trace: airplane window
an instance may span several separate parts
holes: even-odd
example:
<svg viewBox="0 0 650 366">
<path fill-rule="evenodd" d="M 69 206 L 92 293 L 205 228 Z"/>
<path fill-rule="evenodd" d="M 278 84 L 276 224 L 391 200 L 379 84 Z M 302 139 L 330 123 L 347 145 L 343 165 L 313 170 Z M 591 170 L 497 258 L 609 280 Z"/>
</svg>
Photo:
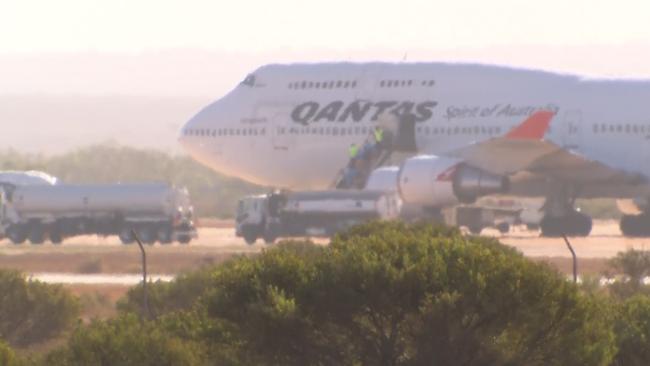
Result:
<svg viewBox="0 0 650 366">
<path fill-rule="evenodd" d="M 348 135 L 352 135 L 353 133 L 353 129 L 354 128 L 350 127 L 348 129 Z"/>
<path fill-rule="evenodd" d="M 460 131 L 460 127 L 456 126 L 454 129 L 453 133 L 456 134 L 458 134 Z"/>
<path fill-rule="evenodd" d="M 641 125 L 640 128 L 641 133 L 644 134 L 645 132 L 645 125 Z"/>
<path fill-rule="evenodd" d="M 288 89 L 292 89 L 293 87 L 293 83 L 289 83 L 288 85 Z"/>
<path fill-rule="evenodd" d="M 383 80 L 381 81 L 380 82 L 380 87 L 384 87 L 385 83 Z"/>
<path fill-rule="evenodd" d="M 495 131 L 497 134 L 501 133 L 501 127 L 499 126 L 498 125 L 495 129 Z"/>
<path fill-rule="evenodd" d="M 345 136 L 346 134 L 346 130 L 345 128 L 341 128 L 340 133 L 341 136 Z"/>
<path fill-rule="evenodd" d="M 349 81 L 346 81 L 344 84 L 344 88 L 348 88 L 350 84 Z"/>
<path fill-rule="evenodd" d="M 249 74 L 241 83 L 241 85 L 250 86 L 254 86 L 255 84 L 255 77 L 253 74 Z"/>
<path fill-rule="evenodd" d="M 357 83 L 356 81 L 352 81 L 351 86 L 352 88 L 356 88 L 357 84 Z"/>
<path fill-rule="evenodd" d="M 301 88 L 304 89 L 307 87 L 307 82 L 305 81 L 304 80 L 301 84 Z"/>
<path fill-rule="evenodd" d="M 408 86 L 412 86 L 413 81 L 412 80 L 408 80 L 407 84 Z"/>
<path fill-rule="evenodd" d="M 422 129 L 419 125 L 416 129 L 417 133 L 422 133 Z"/>
<path fill-rule="evenodd" d="M 366 126 L 363 126 L 362 129 L 362 134 L 367 134 L 368 132 L 368 130 Z"/>
<path fill-rule="evenodd" d="M 339 135 L 339 131 L 337 127 L 333 127 L 332 130 L 332 132 L 333 136 L 337 136 Z"/>
<path fill-rule="evenodd" d="M 341 88 L 342 84 L 343 84 L 342 81 L 338 80 L 340 81 L 337 81 L 336 86 L 337 88 Z"/>
<path fill-rule="evenodd" d="M 332 134 L 331 133 L 331 130 L 328 126 L 325 130 L 325 134 L 328 135 Z"/>
<path fill-rule="evenodd" d="M 319 89 L 320 87 L 320 82 L 316 82 L 315 84 L 315 88 Z"/>
<path fill-rule="evenodd" d="M 262 128 L 260 131 L 261 136 L 262 135 L 265 135 L 265 128 Z"/>
<path fill-rule="evenodd" d="M 480 130 L 479 132 L 479 128 L 478 126 L 474 126 L 473 131 L 474 134 L 479 134 Z"/>
<path fill-rule="evenodd" d="M 617 125 L 616 128 L 617 132 L 620 132 L 618 133 L 622 132 L 622 125 Z"/>
<path fill-rule="evenodd" d="M 310 81 L 308 84 L 308 88 L 313 88 L 314 83 Z"/>
<path fill-rule="evenodd" d="M 438 128 L 434 127 L 432 130 L 432 133 L 437 135 L 438 133 Z"/>
<path fill-rule="evenodd" d="M 625 126 L 625 131 L 626 133 L 630 133 L 630 126 L 631 125 L 627 124 Z"/>
<path fill-rule="evenodd" d="M 242 129 L 242 135 L 245 136 L 247 135 L 247 130 L 246 129 Z"/>
<path fill-rule="evenodd" d="M 355 127 L 354 128 L 354 133 L 358 135 L 360 132 L 360 128 L 361 127 L 357 126 Z"/>
<path fill-rule="evenodd" d="M 423 80 L 421 83 L 421 86 L 426 86 L 426 81 Z"/>
<path fill-rule="evenodd" d="M 212 137 L 215 137 L 216 135 L 216 130 L 212 130 Z"/>
</svg>

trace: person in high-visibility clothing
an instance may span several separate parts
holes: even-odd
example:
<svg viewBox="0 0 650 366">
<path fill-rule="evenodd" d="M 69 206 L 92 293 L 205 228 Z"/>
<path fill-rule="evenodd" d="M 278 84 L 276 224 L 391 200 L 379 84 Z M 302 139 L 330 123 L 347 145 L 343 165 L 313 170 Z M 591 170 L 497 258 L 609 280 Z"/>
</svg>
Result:
<svg viewBox="0 0 650 366">
<path fill-rule="evenodd" d="M 359 148 L 357 144 L 356 143 L 352 143 L 349 147 L 349 149 L 348 150 L 350 159 L 352 160 L 357 158 L 359 152 Z"/>
<path fill-rule="evenodd" d="M 375 126 L 374 130 L 373 131 L 375 141 L 378 148 L 383 148 L 384 132 L 383 128 L 379 126 Z"/>
</svg>

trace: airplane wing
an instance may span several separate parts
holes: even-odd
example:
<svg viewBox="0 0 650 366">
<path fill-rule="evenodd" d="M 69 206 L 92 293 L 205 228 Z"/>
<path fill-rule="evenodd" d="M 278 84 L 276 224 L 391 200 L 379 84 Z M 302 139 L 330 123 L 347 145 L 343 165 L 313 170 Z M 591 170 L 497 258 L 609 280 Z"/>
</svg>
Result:
<svg viewBox="0 0 650 366">
<path fill-rule="evenodd" d="M 504 136 L 465 146 L 444 155 L 463 159 L 469 165 L 500 175 L 511 175 L 521 172 L 529 172 L 537 175 L 555 178 L 565 181 L 580 183 L 585 182 L 593 183 L 597 182 L 637 184 L 647 181 L 645 177 L 613 168 L 597 161 L 591 160 L 573 151 L 565 149 L 543 138 L 555 113 L 548 111 L 537 111 L 522 123 L 515 127 Z"/>
</svg>

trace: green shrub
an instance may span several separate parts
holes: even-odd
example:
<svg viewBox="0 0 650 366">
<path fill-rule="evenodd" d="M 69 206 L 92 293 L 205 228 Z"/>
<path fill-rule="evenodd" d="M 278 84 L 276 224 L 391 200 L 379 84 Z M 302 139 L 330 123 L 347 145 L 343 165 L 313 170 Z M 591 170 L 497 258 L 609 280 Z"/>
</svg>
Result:
<svg viewBox="0 0 650 366">
<path fill-rule="evenodd" d="M 15 354 L 11 348 L 5 343 L 0 340 L 0 366 L 16 366 L 18 365 L 18 361 Z"/>
<path fill-rule="evenodd" d="M 615 324 L 615 328 L 619 350 L 612 365 L 619 366 L 641 366 L 650 365 L 650 347 L 648 343 L 650 339 L 650 297 L 642 295 L 636 295 L 626 300 L 620 304 L 617 318 Z"/>
<path fill-rule="evenodd" d="M 106 321 L 94 321 L 88 325 L 78 327 L 71 336 L 66 346 L 51 352 L 47 356 L 44 363 L 53 366 L 81 365 L 166 366 L 200 365 L 205 364 L 205 355 L 202 348 L 199 344 L 181 339 L 172 335 L 157 323 L 149 322 L 142 322 L 133 314 Z"/>
<path fill-rule="evenodd" d="M 15 271 L 0 270 L 0 336 L 11 344 L 17 346 L 24 346 L 43 341 L 58 335 L 72 325 L 78 318 L 80 307 L 76 298 L 59 285 L 52 285 L 26 279 L 25 276 Z"/>
<path fill-rule="evenodd" d="M 317 247 L 306 244 L 286 243 L 253 258 L 241 258 L 231 262 L 215 273 L 214 287 L 204 298 L 210 318 L 216 322 L 226 322 L 247 351 L 242 356 L 245 364 L 272 365 L 338 364 L 390 365 L 458 364 L 473 365 L 498 364 L 555 365 L 580 364 L 607 365 L 615 353 L 615 342 L 608 310 L 596 297 L 583 295 L 560 274 L 544 265 L 533 263 L 511 249 L 491 239 L 462 237 L 456 230 L 422 225 L 411 226 L 400 223 L 374 223 L 354 228 L 334 239 L 329 247 Z"/>
</svg>

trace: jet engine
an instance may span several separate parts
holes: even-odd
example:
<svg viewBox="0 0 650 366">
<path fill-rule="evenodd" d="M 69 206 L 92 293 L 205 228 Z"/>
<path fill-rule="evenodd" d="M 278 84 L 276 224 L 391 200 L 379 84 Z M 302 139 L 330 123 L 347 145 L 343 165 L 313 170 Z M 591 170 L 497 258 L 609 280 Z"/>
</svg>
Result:
<svg viewBox="0 0 650 366">
<path fill-rule="evenodd" d="M 455 204 L 459 202 L 466 203 L 471 203 L 478 197 L 490 194 L 503 193 L 508 190 L 509 182 L 507 177 L 495 175 L 480 169 L 466 165 L 461 160 L 457 159 L 427 155 L 422 155 L 405 160 L 399 170 L 397 180 L 397 188 L 400 193 L 402 200 L 406 203 L 428 206 L 443 206 Z"/>
</svg>

